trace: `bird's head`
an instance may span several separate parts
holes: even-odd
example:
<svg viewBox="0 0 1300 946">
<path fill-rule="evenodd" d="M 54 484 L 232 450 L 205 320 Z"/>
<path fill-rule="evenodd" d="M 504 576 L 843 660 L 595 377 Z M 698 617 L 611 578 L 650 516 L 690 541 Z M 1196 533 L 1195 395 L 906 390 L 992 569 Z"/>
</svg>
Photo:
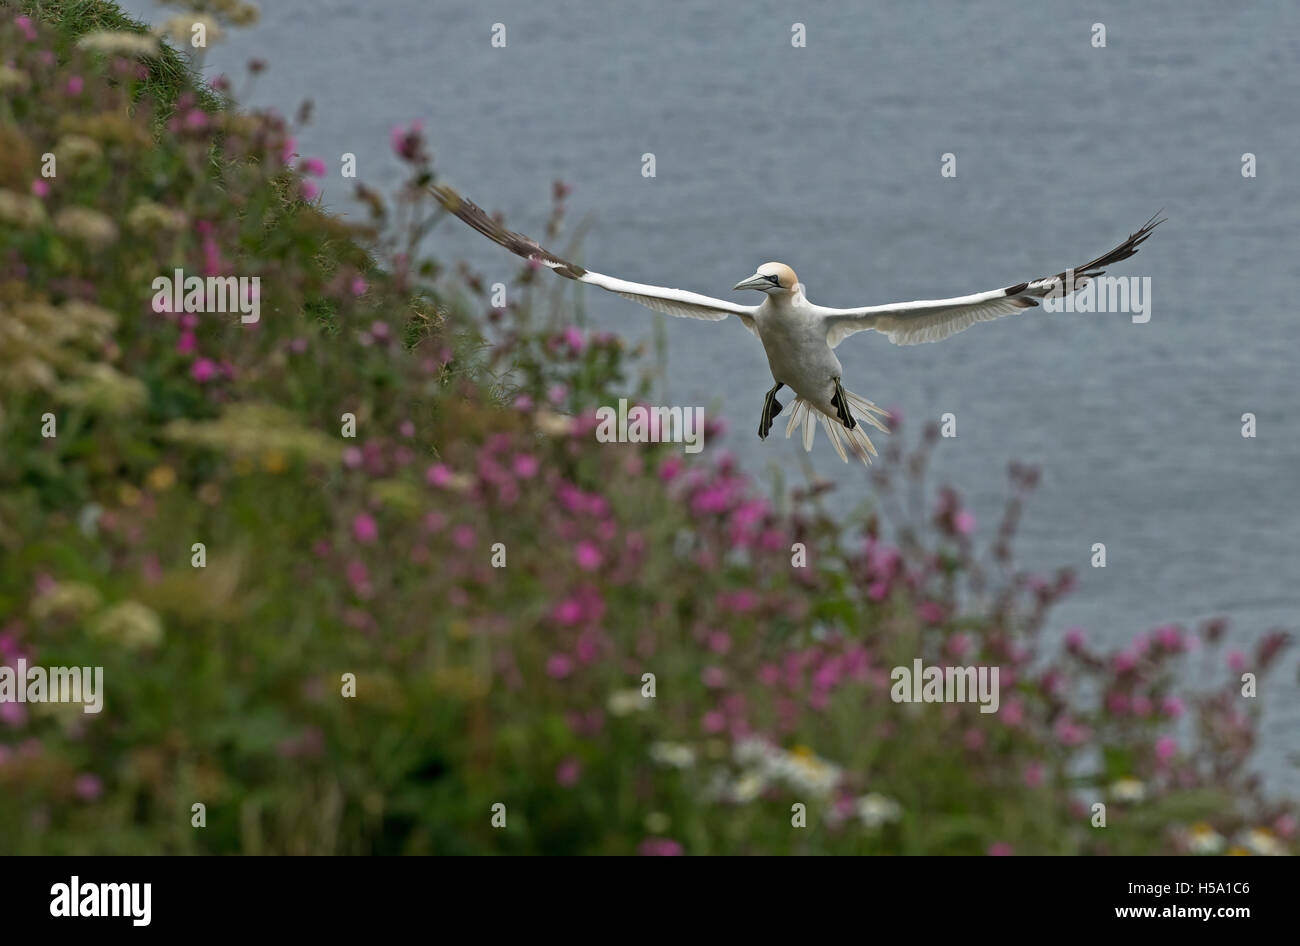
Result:
<svg viewBox="0 0 1300 946">
<path fill-rule="evenodd" d="M 768 262 L 759 267 L 754 274 L 734 286 L 733 290 L 754 289 L 770 294 L 782 294 L 792 292 L 798 283 L 796 273 L 787 265 L 777 262 Z"/>
</svg>

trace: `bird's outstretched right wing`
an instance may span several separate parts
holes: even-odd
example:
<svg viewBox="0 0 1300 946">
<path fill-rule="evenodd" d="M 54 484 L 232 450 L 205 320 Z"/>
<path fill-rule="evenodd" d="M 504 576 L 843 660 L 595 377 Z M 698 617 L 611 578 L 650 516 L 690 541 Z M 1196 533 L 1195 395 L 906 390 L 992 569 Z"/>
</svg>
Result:
<svg viewBox="0 0 1300 946">
<path fill-rule="evenodd" d="M 936 300 L 925 300 L 850 309 L 832 309 L 819 307 L 819 314 L 826 319 L 828 344 L 835 348 L 845 337 L 862 331 L 873 330 L 883 333 L 895 344 L 908 345 L 939 341 L 959 332 L 978 322 L 993 320 L 1040 304 L 1038 300 L 1051 294 L 1079 290 L 1091 279 L 1102 274 L 1102 268 L 1133 256 L 1155 227 L 1164 221 L 1157 214 L 1116 248 L 1073 270 L 1073 286 L 1066 284 L 1067 272 L 973 295 Z"/>
<path fill-rule="evenodd" d="M 445 209 L 493 241 L 525 259 L 534 260 L 564 277 L 603 288 L 659 312 L 679 317 L 720 321 L 731 315 L 738 316 L 746 327 L 757 334 L 753 319 L 756 307 L 749 307 L 684 290 L 631 282 L 591 271 L 555 255 L 525 235 L 506 229 L 475 204 L 444 185 L 432 185 L 430 189 Z"/>
</svg>

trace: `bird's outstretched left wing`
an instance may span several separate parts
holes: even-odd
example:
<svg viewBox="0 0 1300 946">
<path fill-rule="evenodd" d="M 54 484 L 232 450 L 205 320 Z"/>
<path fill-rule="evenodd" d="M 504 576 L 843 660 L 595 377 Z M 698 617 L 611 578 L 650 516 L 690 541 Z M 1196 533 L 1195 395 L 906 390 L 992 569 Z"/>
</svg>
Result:
<svg viewBox="0 0 1300 946">
<path fill-rule="evenodd" d="M 756 307 L 749 307 L 684 290 L 631 282 L 591 271 L 555 255 L 527 236 L 506 229 L 475 204 L 445 185 L 432 185 L 430 189 L 445 209 L 490 239 L 519 256 L 536 261 L 564 277 L 603 288 L 656 311 L 679 317 L 720 321 L 731 315 L 736 315 L 749 330 L 756 333 L 753 317 Z"/>
<path fill-rule="evenodd" d="M 1040 304 L 1037 300 L 1068 288 L 1065 284 L 1068 270 L 1055 275 L 1003 288 L 966 296 L 937 300 L 925 300 L 852 309 L 832 309 L 819 307 L 819 313 L 826 319 L 828 344 L 835 348 L 844 338 L 861 331 L 875 330 L 885 334 L 895 344 L 908 345 L 939 341 L 964 330 L 977 322 L 989 321 Z M 1081 289 L 1091 278 L 1102 275 L 1102 268 L 1133 256 L 1155 227 L 1164 221 L 1157 214 L 1116 248 L 1073 270 L 1073 290 Z"/>
</svg>

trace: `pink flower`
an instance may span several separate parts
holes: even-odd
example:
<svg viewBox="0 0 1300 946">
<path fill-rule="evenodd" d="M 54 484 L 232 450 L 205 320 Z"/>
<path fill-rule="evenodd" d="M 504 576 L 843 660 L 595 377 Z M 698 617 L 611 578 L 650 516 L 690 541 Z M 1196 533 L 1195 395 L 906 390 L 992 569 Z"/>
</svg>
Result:
<svg viewBox="0 0 1300 946">
<path fill-rule="evenodd" d="M 323 177 L 326 172 L 326 167 L 323 161 L 318 158 L 313 157 L 305 159 L 301 162 L 300 169 L 303 173 L 316 177 Z"/>
<path fill-rule="evenodd" d="M 84 89 L 84 80 L 79 75 L 74 75 L 69 78 L 66 84 L 66 92 L 68 96 L 73 97 L 81 95 Z"/>
<path fill-rule="evenodd" d="M 205 358 L 200 358 L 191 365 L 191 375 L 198 383 L 205 383 L 213 379 L 217 374 L 217 368 L 216 363 L 209 359 Z"/>
<path fill-rule="evenodd" d="M 197 342 L 195 333 L 191 331 L 183 331 L 180 336 L 177 343 L 176 348 L 177 353 L 184 354 L 191 354 L 195 352 L 197 348 Z"/>
<path fill-rule="evenodd" d="M 371 590 L 368 570 L 363 562 L 356 560 L 351 560 L 346 567 L 346 574 L 349 582 L 355 592 L 362 597 L 367 597 Z"/>
<path fill-rule="evenodd" d="M 666 458 L 661 464 L 659 470 L 659 476 L 662 481 L 668 482 L 674 479 L 679 474 L 685 462 L 678 456 L 673 455 Z"/>
<path fill-rule="evenodd" d="M 473 547 L 475 543 L 475 533 L 472 527 L 468 525 L 463 524 L 456 527 L 452 533 L 452 540 L 454 545 L 463 550 L 467 550 Z"/>
<path fill-rule="evenodd" d="M 716 689 L 720 688 L 726 685 L 727 677 L 726 673 L 722 668 L 714 666 L 704 668 L 701 674 L 702 682 L 708 687 Z"/>
<path fill-rule="evenodd" d="M 716 733 L 720 732 L 725 728 L 726 722 L 724 715 L 720 711 L 713 710 L 705 713 L 701 721 L 701 726 L 706 733 Z"/>
<path fill-rule="evenodd" d="M 1182 716 L 1185 710 L 1183 701 L 1175 697 L 1167 697 L 1162 701 L 1161 708 L 1164 714 L 1171 718 L 1178 718 Z"/>
<path fill-rule="evenodd" d="M 987 852 L 988 856 L 1013 856 L 1013 847 L 1007 842 L 996 842 L 988 848 Z"/>
<path fill-rule="evenodd" d="M 1079 627 L 1073 627 L 1067 630 L 1064 640 L 1066 648 L 1071 652 L 1078 652 L 1086 645 L 1086 635 L 1083 629 Z"/>
<path fill-rule="evenodd" d="M 567 757 L 557 767 L 555 776 L 557 784 L 566 788 L 571 787 L 578 782 L 581 769 L 580 763 L 574 757 Z"/>
<path fill-rule="evenodd" d="M 1112 658 L 1112 665 L 1114 670 L 1118 673 L 1125 673 L 1134 669 L 1138 662 L 1138 656 L 1132 651 L 1121 651 Z"/>
<path fill-rule="evenodd" d="M 573 598 L 568 598 L 558 603 L 552 612 L 552 617 L 561 624 L 568 626 L 578 623 L 582 618 L 583 610 L 581 602 Z"/>
<path fill-rule="evenodd" d="M 102 781 L 94 774 L 84 773 L 77 776 L 74 782 L 74 792 L 78 798 L 84 801 L 93 801 L 100 797 L 103 791 Z"/>
<path fill-rule="evenodd" d="M 918 617 L 925 623 L 930 624 L 939 624 L 944 620 L 945 614 L 944 608 L 936 602 L 926 600 L 920 603 L 917 608 Z"/>
<path fill-rule="evenodd" d="M 1227 662 L 1230 669 L 1235 672 L 1242 672 L 1246 666 L 1247 659 L 1245 654 L 1239 650 L 1233 650 L 1227 656 Z"/>
<path fill-rule="evenodd" d="M 1063 717 L 1055 726 L 1055 734 L 1063 746 L 1071 747 L 1085 742 L 1089 735 L 1087 728 Z"/>
<path fill-rule="evenodd" d="M 320 192 L 319 188 L 312 180 L 303 180 L 301 184 L 301 193 L 304 200 L 309 202 L 315 200 Z"/>
<path fill-rule="evenodd" d="M 1172 758 L 1177 753 L 1177 742 L 1171 737 L 1167 736 L 1163 736 L 1155 743 L 1155 752 L 1157 760 L 1162 763 L 1166 762 Z"/>
<path fill-rule="evenodd" d="M 355 538 L 363 544 L 373 544 L 378 538 L 377 522 L 370 514 L 363 512 L 355 516 L 352 523 L 352 531 Z"/>
<path fill-rule="evenodd" d="M 342 459 L 345 466 L 351 469 L 359 468 L 363 462 L 364 455 L 362 450 L 355 446 L 348 446 L 343 450 Z"/>
<path fill-rule="evenodd" d="M 1044 768 L 1041 762 L 1031 762 L 1025 768 L 1023 776 L 1025 785 L 1030 788 L 1036 788 L 1042 785 L 1044 778 Z"/>
<path fill-rule="evenodd" d="M 642 842 L 638 850 L 641 856 L 682 856 L 684 852 L 681 844 L 675 840 L 656 838 L 649 838 Z"/>
<path fill-rule="evenodd" d="M 573 661 L 566 655 L 557 653 L 549 657 L 546 663 L 546 674 L 554 679 L 562 679 L 566 677 L 572 672 L 573 666 Z"/>
<path fill-rule="evenodd" d="M 1003 704 L 1000 715 L 1004 723 L 1009 726 L 1015 727 L 1021 724 L 1024 719 L 1024 710 L 1023 705 L 1020 700 L 1016 698 L 1012 698 Z"/>
<path fill-rule="evenodd" d="M 975 529 L 975 517 L 969 511 L 963 510 L 955 514 L 953 522 L 954 527 L 959 534 L 964 535 L 968 535 Z"/>
<path fill-rule="evenodd" d="M 47 197 L 50 191 L 49 183 L 44 179 L 38 178 L 33 180 L 31 186 L 31 190 L 34 195 L 41 198 Z"/>
<path fill-rule="evenodd" d="M 522 479 L 530 479 L 537 474 L 539 468 L 539 464 L 536 458 L 528 454 L 520 454 L 515 456 L 512 463 L 512 467 L 515 475 Z"/>
<path fill-rule="evenodd" d="M 587 571 L 593 571 L 600 567 L 602 559 L 599 549 L 592 542 L 583 540 L 576 546 L 575 557 L 580 568 Z"/>
<path fill-rule="evenodd" d="M 27 716 L 24 704 L 12 701 L 2 701 L 0 705 L 0 720 L 14 728 L 21 727 L 26 720 Z"/>
<path fill-rule="evenodd" d="M 730 650 L 731 644 L 731 638 L 725 631 L 715 631 L 709 634 L 708 641 L 708 646 L 714 653 L 725 654 Z"/>
<path fill-rule="evenodd" d="M 946 650 L 955 657 L 961 658 L 971 651 L 973 644 L 970 637 L 965 634 L 956 634 L 949 638 L 946 644 Z"/>
<path fill-rule="evenodd" d="M 281 153 L 281 158 L 282 162 L 287 164 L 296 153 L 296 138 L 292 136 L 288 136 L 284 140 Z"/>
<path fill-rule="evenodd" d="M 431 485 L 437 487 L 442 487 L 451 482 L 453 475 L 449 467 L 440 463 L 430 466 L 426 472 L 426 481 Z"/>
<path fill-rule="evenodd" d="M 31 18 L 25 15 L 16 17 L 13 21 L 15 25 L 23 34 L 25 39 L 30 42 L 36 40 L 37 34 L 33 26 Z"/>
<path fill-rule="evenodd" d="M 1154 633 L 1156 643 L 1166 650 L 1173 652 L 1181 652 L 1185 646 L 1185 639 L 1180 629 L 1175 625 L 1166 625 L 1156 629 Z"/>
<path fill-rule="evenodd" d="M 399 428 L 399 433 L 405 438 L 411 438 L 415 436 L 416 430 L 415 424 L 408 419 L 401 421 Z"/>
<path fill-rule="evenodd" d="M 395 154 L 402 159 L 409 161 L 416 161 L 423 155 L 422 121 L 416 120 L 407 128 L 395 125 L 390 132 L 390 143 Z"/>
<path fill-rule="evenodd" d="M 366 280 L 360 276 L 356 276 L 351 280 L 350 289 L 353 295 L 358 297 L 364 294 L 368 288 L 368 284 Z"/>
</svg>

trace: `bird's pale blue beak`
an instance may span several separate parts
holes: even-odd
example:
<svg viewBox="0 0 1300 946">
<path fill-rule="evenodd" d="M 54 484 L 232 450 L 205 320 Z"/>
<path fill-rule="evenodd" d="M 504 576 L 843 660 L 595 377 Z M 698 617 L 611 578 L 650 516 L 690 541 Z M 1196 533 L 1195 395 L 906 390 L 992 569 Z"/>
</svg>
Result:
<svg viewBox="0 0 1300 946">
<path fill-rule="evenodd" d="M 774 285 L 773 281 L 766 276 L 757 273 L 738 283 L 733 287 L 733 291 L 737 290 L 750 289 L 766 290 L 771 289 Z"/>
</svg>

